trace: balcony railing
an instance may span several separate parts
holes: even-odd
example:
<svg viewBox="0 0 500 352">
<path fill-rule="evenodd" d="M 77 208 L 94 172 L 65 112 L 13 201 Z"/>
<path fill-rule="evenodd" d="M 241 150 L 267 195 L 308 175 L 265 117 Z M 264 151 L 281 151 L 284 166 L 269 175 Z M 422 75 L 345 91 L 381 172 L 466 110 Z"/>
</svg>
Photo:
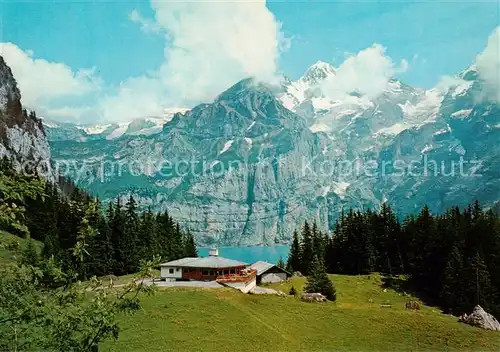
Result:
<svg viewBox="0 0 500 352">
<path fill-rule="evenodd" d="M 251 280 L 256 277 L 257 271 L 254 269 L 244 269 L 237 274 L 219 275 L 216 279 L 217 282 L 222 283 L 231 283 L 246 282 Z"/>
</svg>

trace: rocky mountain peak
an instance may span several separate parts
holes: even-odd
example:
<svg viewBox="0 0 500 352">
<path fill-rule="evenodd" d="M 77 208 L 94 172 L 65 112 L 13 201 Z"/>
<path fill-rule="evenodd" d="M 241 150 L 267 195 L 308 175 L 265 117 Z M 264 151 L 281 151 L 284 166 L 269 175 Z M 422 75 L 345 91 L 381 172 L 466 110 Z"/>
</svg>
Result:
<svg viewBox="0 0 500 352">
<path fill-rule="evenodd" d="M 20 104 L 21 96 L 15 80 L 12 73 L 11 69 L 7 65 L 2 57 L 0 55 L 0 111 L 6 111 L 8 103 L 15 104 Z"/>
<path fill-rule="evenodd" d="M 229 88 L 218 96 L 215 100 L 215 102 L 228 101 L 236 101 L 244 97 L 248 97 L 250 95 L 264 95 L 268 94 L 271 96 L 273 96 L 272 88 L 264 83 L 258 81 L 253 78 L 248 78 L 240 81 Z"/>
<path fill-rule="evenodd" d="M 334 76 L 336 72 L 334 67 L 328 63 L 322 61 L 318 61 L 306 70 L 305 74 L 301 78 L 300 80 L 311 85 L 317 84 L 329 77 Z"/>
<path fill-rule="evenodd" d="M 21 106 L 21 94 L 11 70 L 2 57 L 0 55 L 0 158 L 5 157 L 9 158 L 17 169 L 22 169 L 24 164 L 29 161 L 38 170 L 39 174 L 51 180 L 55 178 L 51 165 L 50 149 L 46 138 L 41 119 L 37 119 L 35 112 L 29 112 Z"/>
<path fill-rule="evenodd" d="M 476 65 L 474 64 L 470 66 L 465 70 L 463 71 L 457 76 L 461 79 L 468 81 L 472 81 L 477 79 L 478 78 L 477 75 Z"/>
</svg>

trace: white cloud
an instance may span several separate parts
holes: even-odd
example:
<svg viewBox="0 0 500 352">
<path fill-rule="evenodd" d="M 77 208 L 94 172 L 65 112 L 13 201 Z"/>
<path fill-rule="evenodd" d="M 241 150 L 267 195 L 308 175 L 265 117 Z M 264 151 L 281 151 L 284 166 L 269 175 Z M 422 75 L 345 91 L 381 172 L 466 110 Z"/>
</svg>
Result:
<svg viewBox="0 0 500 352">
<path fill-rule="evenodd" d="M 439 81 L 435 88 L 442 93 L 445 94 L 450 90 L 448 89 L 455 87 L 468 83 L 464 80 L 458 77 L 448 76 L 442 76 Z"/>
<path fill-rule="evenodd" d="M 356 92 L 362 95 L 365 99 L 371 100 L 377 97 L 387 89 L 389 80 L 397 73 L 406 71 L 409 65 L 407 60 L 402 60 L 400 67 L 397 67 L 390 57 L 386 56 L 386 48 L 378 44 L 374 45 L 361 51 L 355 55 L 351 55 L 340 65 L 336 71 L 336 75 L 327 80 L 322 87 L 322 91 L 327 97 L 340 100 L 349 98 L 350 93 Z"/>
<path fill-rule="evenodd" d="M 476 69 L 479 77 L 484 83 L 484 91 L 488 98 L 495 101 L 500 102 L 500 27 L 497 27 L 490 36 L 486 47 L 483 52 L 478 55 L 476 59 Z"/>
<path fill-rule="evenodd" d="M 57 105 L 62 103 L 65 98 L 69 99 L 85 95 L 100 88 L 102 82 L 95 74 L 94 69 L 81 69 L 75 72 L 69 67 L 61 63 L 50 62 L 43 59 L 37 59 L 33 57 L 33 52 L 29 51 L 24 51 L 14 44 L 10 43 L 0 43 L 0 53 L 4 58 L 7 64 L 11 69 L 20 89 L 23 103 L 26 107 L 40 111 L 48 112 Z"/>
<path fill-rule="evenodd" d="M 151 5 L 155 15 L 154 19 L 145 18 L 135 9 L 129 15 L 129 19 L 138 24 L 143 32 L 165 35 L 164 61 L 155 71 L 136 77 L 126 79 L 117 86 L 107 86 L 95 93 L 101 83 L 94 75 L 92 71 L 82 70 L 75 72 L 65 65 L 32 59 L 33 54 L 19 49 L 17 54 L 25 58 L 19 62 L 14 72 L 19 81 L 25 103 L 49 118 L 81 121 L 123 121 L 143 116 L 162 116 L 165 108 L 175 106 L 192 106 L 201 102 L 209 102 L 223 91 L 243 78 L 254 77 L 259 80 L 275 82 L 279 54 L 289 48 L 291 40 L 281 32 L 281 25 L 267 8 L 264 0 L 250 1 L 240 0 L 229 2 L 196 1 L 188 2 L 152 0 Z M 67 95 L 77 96 L 90 93 L 86 106 L 73 106 L 60 98 Z M 56 97 L 61 104 L 51 104 Z M 55 85 L 53 77 L 59 77 Z M 42 61 L 48 68 L 42 67 Z M 52 79 L 47 79 L 46 74 Z"/>
<path fill-rule="evenodd" d="M 152 75 L 146 75 L 135 78 L 129 78 L 116 87 L 108 86 L 104 87 L 103 83 L 95 74 L 94 69 L 82 69 L 75 71 L 63 64 L 34 58 L 34 53 L 30 51 L 24 51 L 14 44 L 8 43 L 0 43 L 0 52 L 11 69 L 21 92 L 23 106 L 36 111 L 38 116 L 61 121 L 85 123 L 103 121 L 126 121 L 134 118 L 146 116 L 163 116 L 165 105 L 166 94 L 165 87 L 159 78 Z"/>
<path fill-rule="evenodd" d="M 118 88 L 116 94 L 111 94 L 106 96 L 101 99 L 98 107 L 99 112 L 98 115 L 105 121 L 127 121 L 135 118 L 147 116 L 162 116 L 165 107 L 163 103 L 165 99 L 165 88 L 157 77 L 151 76 L 143 76 L 129 79 L 121 83 Z"/>
<path fill-rule="evenodd" d="M 129 15 L 129 19 L 132 21 L 141 25 L 141 30 L 142 30 L 146 33 L 157 33 L 161 32 L 162 28 L 155 21 L 148 19 L 144 18 L 135 8 Z"/>
<path fill-rule="evenodd" d="M 490 36 L 486 47 L 481 53 L 477 55 L 475 63 L 471 66 L 459 76 L 442 76 L 436 87 L 442 94 L 448 94 L 457 95 L 465 93 L 472 85 L 474 81 L 468 81 L 462 78 L 464 73 L 471 70 L 477 72 L 479 78 L 483 83 L 483 88 L 482 92 L 475 92 L 475 98 L 478 102 L 486 99 L 493 101 L 500 102 L 500 27 L 497 27 Z"/>
<path fill-rule="evenodd" d="M 266 81 L 274 78 L 279 53 L 289 45 L 280 31 L 281 25 L 267 8 L 264 0 L 223 2 L 203 1 L 184 2 L 174 1 L 153 0 L 152 4 L 157 24 L 166 31 L 165 61 L 159 70 L 164 85 L 170 89 L 170 98 L 176 102 L 192 102 L 209 101 L 225 89 L 242 79 L 251 76 Z"/>
<path fill-rule="evenodd" d="M 398 71 L 402 73 L 406 72 L 409 68 L 409 64 L 407 60 L 406 59 L 402 59 L 401 64 L 401 66 L 399 70 Z"/>
</svg>

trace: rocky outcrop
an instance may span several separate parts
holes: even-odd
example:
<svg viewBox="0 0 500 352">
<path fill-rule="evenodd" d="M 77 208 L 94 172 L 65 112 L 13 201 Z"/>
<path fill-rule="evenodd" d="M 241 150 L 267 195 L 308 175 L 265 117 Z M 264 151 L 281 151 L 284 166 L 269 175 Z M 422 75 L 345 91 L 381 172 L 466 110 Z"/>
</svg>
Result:
<svg viewBox="0 0 500 352">
<path fill-rule="evenodd" d="M 305 302 L 326 302 L 327 300 L 327 298 L 323 295 L 320 293 L 306 293 L 302 295 L 301 300 Z"/>
<path fill-rule="evenodd" d="M 477 305 L 474 309 L 471 314 L 462 316 L 459 320 L 470 325 L 478 327 L 489 330 L 500 331 L 500 324 L 495 317 L 485 311 L 481 306 Z"/>
<path fill-rule="evenodd" d="M 41 120 L 38 120 L 34 112 L 29 112 L 22 107 L 21 102 L 21 94 L 10 69 L 6 64 L 0 55 L 0 158 L 5 157 L 9 158 L 16 169 L 20 171 L 32 172 L 36 171 L 40 175 L 52 181 L 56 178 L 51 163 L 51 155 L 48 141 L 45 135 Z"/>
</svg>

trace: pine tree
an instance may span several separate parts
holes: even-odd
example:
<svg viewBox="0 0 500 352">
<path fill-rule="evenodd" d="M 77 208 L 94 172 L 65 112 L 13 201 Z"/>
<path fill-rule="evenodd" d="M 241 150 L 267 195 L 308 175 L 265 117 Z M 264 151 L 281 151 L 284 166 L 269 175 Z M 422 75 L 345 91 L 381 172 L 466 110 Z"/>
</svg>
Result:
<svg viewBox="0 0 500 352">
<path fill-rule="evenodd" d="M 470 304 L 469 308 L 471 309 L 476 305 L 480 305 L 488 311 L 496 310 L 496 306 L 495 302 L 498 300 L 497 293 L 491 282 L 490 275 L 483 258 L 479 252 L 475 252 L 477 253 L 471 258 L 469 266 L 465 274 L 468 280 L 468 287 L 467 291 Z"/>
<path fill-rule="evenodd" d="M 292 272 L 297 271 L 299 271 L 301 267 L 301 260 L 302 256 L 301 251 L 299 236 L 298 232 L 295 230 L 293 233 L 292 243 L 290 249 L 289 255 L 287 260 L 287 264 L 286 266 L 288 271 Z"/>
<path fill-rule="evenodd" d="M 127 266 L 126 264 L 128 260 L 127 257 L 128 251 L 127 246 L 127 242 L 125 238 L 125 219 L 123 210 L 120 199 L 118 196 L 113 207 L 112 218 L 110 224 L 111 237 L 112 247 L 114 251 L 114 261 L 116 266 L 114 267 L 113 272 L 118 275 L 122 275 L 127 273 Z"/>
<path fill-rule="evenodd" d="M 175 229 L 171 235 L 170 242 L 169 240 L 170 246 L 171 260 L 174 260 L 182 258 L 184 254 L 183 241 L 183 235 L 180 228 L 180 226 L 178 223 L 175 225 Z"/>
<path fill-rule="evenodd" d="M 133 196 L 131 194 L 125 206 L 124 217 L 124 226 L 123 237 L 121 243 L 122 258 L 125 272 L 129 273 L 136 272 L 138 265 L 140 259 L 138 251 L 138 241 L 137 237 L 138 233 L 138 223 L 137 204 Z"/>
<path fill-rule="evenodd" d="M 282 269 L 285 269 L 286 265 L 283 260 L 281 256 L 280 256 L 276 264 L 276 266 Z"/>
<path fill-rule="evenodd" d="M 447 265 L 445 269 L 441 293 L 440 294 L 443 304 L 446 309 L 451 310 L 458 314 L 466 311 L 469 307 L 468 301 L 464 294 L 463 288 L 465 283 L 464 280 L 464 275 L 463 260 L 461 252 L 456 245 L 449 256 Z"/>
<path fill-rule="evenodd" d="M 314 220 L 311 231 L 313 246 L 313 252 L 318 258 L 323 259 L 324 257 L 324 251 L 323 234 L 319 230 L 317 225 L 316 220 Z"/>
<path fill-rule="evenodd" d="M 323 262 L 316 257 L 318 256 L 313 256 L 310 266 L 309 273 L 310 273 L 307 277 L 305 292 L 312 293 L 320 293 L 324 295 L 328 300 L 335 301 L 336 299 L 336 291 L 332 281 L 329 278 L 326 272 Z"/>
<path fill-rule="evenodd" d="M 183 240 L 184 246 L 184 257 L 198 257 L 198 254 L 195 242 L 194 236 L 188 231 L 184 236 L 184 242 Z"/>
<path fill-rule="evenodd" d="M 311 265 L 311 263 L 315 254 L 314 251 L 314 245 L 313 241 L 312 232 L 308 222 L 305 221 L 302 231 L 301 255 L 300 271 L 305 275 L 308 275 L 308 271 Z"/>
</svg>

